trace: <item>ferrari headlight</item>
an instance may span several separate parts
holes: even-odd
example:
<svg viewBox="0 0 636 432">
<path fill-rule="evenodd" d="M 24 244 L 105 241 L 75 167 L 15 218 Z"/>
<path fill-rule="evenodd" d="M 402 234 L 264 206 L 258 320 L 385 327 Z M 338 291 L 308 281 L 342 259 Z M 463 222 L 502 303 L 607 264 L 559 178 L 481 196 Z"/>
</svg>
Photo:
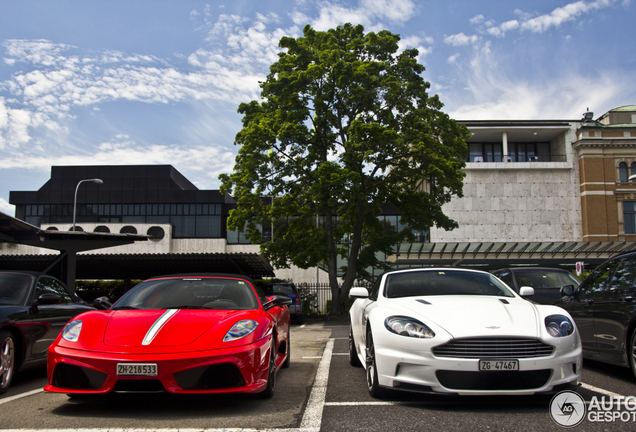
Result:
<svg viewBox="0 0 636 432">
<path fill-rule="evenodd" d="M 253 320 L 241 320 L 234 324 L 226 334 L 223 339 L 224 342 L 232 341 L 240 339 L 250 334 L 255 331 L 258 326 L 257 322 Z"/>
<path fill-rule="evenodd" d="M 552 315 L 545 318 L 545 324 L 547 332 L 552 336 L 557 338 L 566 336 L 571 335 L 574 331 L 574 326 L 570 319 L 565 316 L 561 315 Z"/>
<path fill-rule="evenodd" d="M 393 333 L 404 336 L 429 339 L 434 337 L 435 333 L 427 326 L 416 319 L 404 316 L 393 316 L 387 318 L 385 321 L 385 327 Z"/>
<path fill-rule="evenodd" d="M 82 320 L 74 320 L 67 323 L 67 324 L 62 331 L 62 338 L 67 341 L 72 342 L 76 342 L 79 338 L 82 327 Z"/>
</svg>

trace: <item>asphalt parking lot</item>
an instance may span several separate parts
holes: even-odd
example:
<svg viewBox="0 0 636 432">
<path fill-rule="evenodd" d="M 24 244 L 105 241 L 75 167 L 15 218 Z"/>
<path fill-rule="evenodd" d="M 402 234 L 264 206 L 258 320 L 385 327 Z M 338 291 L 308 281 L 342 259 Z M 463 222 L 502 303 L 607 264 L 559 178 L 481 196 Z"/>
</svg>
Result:
<svg viewBox="0 0 636 432">
<path fill-rule="evenodd" d="M 0 430 L 112 430 L 116 429 L 137 430 L 229 430 L 250 431 L 254 430 L 287 431 L 465 431 L 472 430 L 529 431 L 562 430 L 549 416 L 550 396 L 498 397 L 452 397 L 398 393 L 380 401 L 370 397 L 366 389 L 364 370 L 350 366 L 348 360 L 347 321 L 311 321 L 304 325 L 292 327 L 292 366 L 279 372 L 277 394 L 270 401 L 240 395 L 220 396 L 178 396 L 166 394 L 138 395 L 118 395 L 75 401 L 63 395 L 45 393 L 40 390 L 46 381 L 45 371 L 39 370 L 19 374 L 10 390 L 0 398 Z M 586 361 L 583 376 L 584 385 L 578 391 L 588 403 L 594 398 L 636 395 L 636 383 L 629 370 Z M 618 418 L 614 421 L 592 422 L 586 419 L 575 430 L 636 430 L 636 421 L 623 421 Z M 629 408 L 613 406 L 614 411 Z"/>
</svg>

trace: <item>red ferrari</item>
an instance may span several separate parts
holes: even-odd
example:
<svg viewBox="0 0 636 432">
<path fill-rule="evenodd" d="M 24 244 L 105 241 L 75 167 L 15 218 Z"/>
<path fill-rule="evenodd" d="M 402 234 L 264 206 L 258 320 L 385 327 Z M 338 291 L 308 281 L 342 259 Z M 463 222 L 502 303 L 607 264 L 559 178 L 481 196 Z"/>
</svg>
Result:
<svg viewBox="0 0 636 432">
<path fill-rule="evenodd" d="M 48 384 L 45 391 L 75 395 L 117 392 L 226 393 L 258 393 L 266 399 L 274 395 L 277 369 L 290 366 L 290 316 L 287 306 L 292 300 L 287 296 L 265 296 L 250 278 L 236 275 L 206 274 L 164 276 L 146 280 L 121 297 L 109 310 L 83 313 L 67 324 L 48 351 Z"/>
</svg>

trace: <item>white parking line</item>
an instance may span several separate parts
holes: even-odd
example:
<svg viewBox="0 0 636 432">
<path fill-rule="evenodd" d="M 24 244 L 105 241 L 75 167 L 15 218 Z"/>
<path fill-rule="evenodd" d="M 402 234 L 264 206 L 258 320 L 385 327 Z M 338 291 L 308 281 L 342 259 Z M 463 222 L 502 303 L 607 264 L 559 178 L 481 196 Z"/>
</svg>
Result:
<svg viewBox="0 0 636 432">
<path fill-rule="evenodd" d="M 300 425 L 300 429 L 317 432 L 320 430 L 327 388 L 329 374 L 329 370 L 331 362 L 334 343 L 334 339 L 329 339 L 326 345 L 320 362 L 318 368 L 310 396 Z"/>
<path fill-rule="evenodd" d="M 45 391 L 42 389 L 36 389 L 31 391 L 23 393 L 13 396 L 1 399 L 0 400 L 0 405 L 6 403 L 25 397 Z"/>
<path fill-rule="evenodd" d="M 627 397 L 622 395 L 600 388 L 599 388 L 582 382 L 581 387 L 594 392 L 599 393 L 606 396 L 618 398 L 625 398 Z"/>
</svg>

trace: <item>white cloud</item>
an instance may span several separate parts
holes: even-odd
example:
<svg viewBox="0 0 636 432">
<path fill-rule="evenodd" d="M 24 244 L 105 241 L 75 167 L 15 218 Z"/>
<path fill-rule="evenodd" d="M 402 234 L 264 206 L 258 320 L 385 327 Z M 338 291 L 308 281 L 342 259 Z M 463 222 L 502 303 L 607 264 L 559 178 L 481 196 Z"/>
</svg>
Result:
<svg viewBox="0 0 636 432">
<path fill-rule="evenodd" d="M 468 36 L 463 33 L 447 36 L 444 40 L 445 43 L 454 46 L 463 46 L 476 43 L 480 40 L 478 36 L 474 35 Z"/>
<path fill-rule="evenodd" d="M 460 55 L 461 54 L 455 54 L 448 57 L 447 61 L 449 64 L 453 64 L 456 63 L 457 60 Z"/>
<path fill-rule="evenodd" d="M 480 24 L 485 21 L 483 20 L 485 19 L 484 15 L 480 14 L 470 19 L 469 22 L 474 25 L 479 24 Z"/>
<path fill-rule="evenodd" d="M 611 6 L 616 2 L 613 0 L 599 0 L 591 2 L 577 1 L 555 9 L 549 14 L 542 15 L 529 19 L 521 24 L 521 29 L 540 33 L 544 32 L 553 27 L 557 27 L 564 23 L 575 19 L 585 13 Z"/>
<path fill-rule="evenodd" d="M 454 118 L 462 120 L 493 119 L 546 119 L 563 118 L 578 119 L 587 107 L 600 111 L 605 108 L 611 109 L 616 100 L 632 100 L 636 96 L 636 92 L 625 90 L 630 88 L 631 77 L 614 71 L 603 71 L 590 74 L 578 73 L 570 68 L 554 75 L 545 76 L 541 73 L 532 74 L 529 78 L 522 78 L 508 65 L 498 62 L 496 56 L 490 52 L 490 47 L 486 46 L 476 54 L 469 64 L 460 69 L 461 76 L 458 81 L 467 83 L 464 88 L 447 90 L 450 94 L 443 97 L 450 115 Z"/>
</svg>

